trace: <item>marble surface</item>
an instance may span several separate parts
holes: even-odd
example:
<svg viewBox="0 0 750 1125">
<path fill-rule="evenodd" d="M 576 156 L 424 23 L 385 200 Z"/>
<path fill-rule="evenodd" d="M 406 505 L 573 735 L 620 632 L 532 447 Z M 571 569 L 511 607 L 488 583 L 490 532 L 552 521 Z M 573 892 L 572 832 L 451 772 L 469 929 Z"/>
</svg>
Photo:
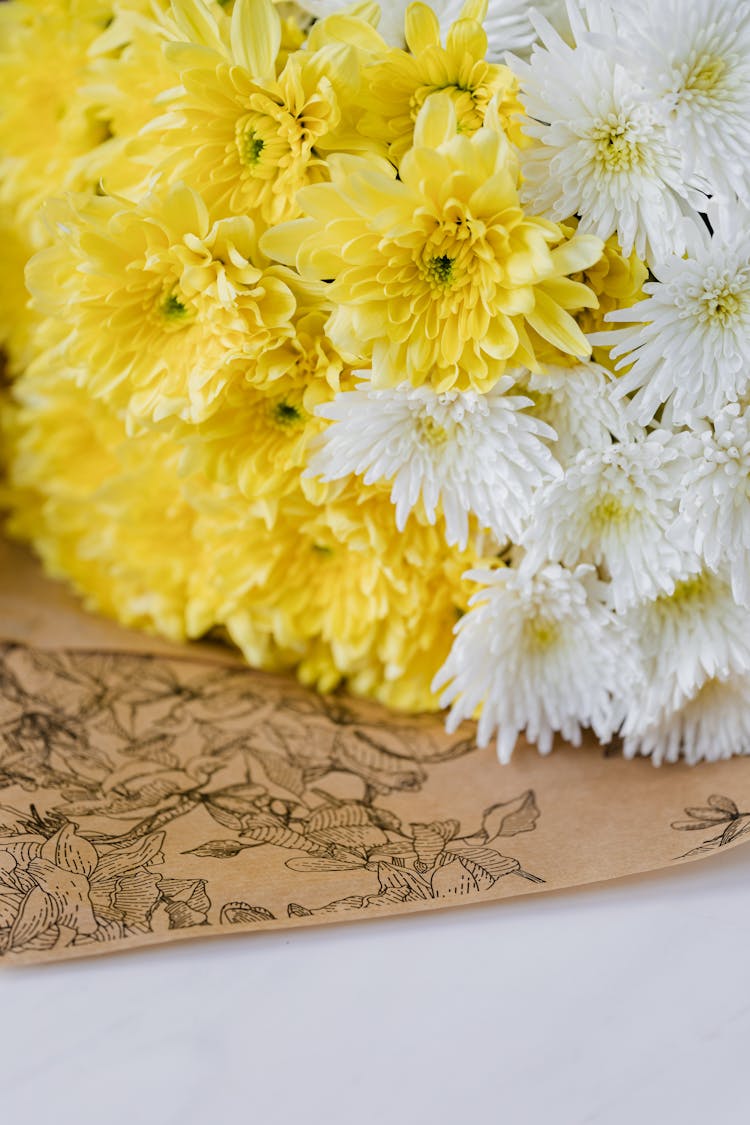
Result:
<svg viewBox="0 0 750 1125">
<path fill-rule="evenodd" d="M 437 915 L 203 942 L 58 966 L 0 971 L 0 1120 L 5 1121 L 71 1125 L 191 1125 L 201 1123 L 348 1125 L 495 1122 L 511 1125 L 671 1125 L 747 1119 L 746 1077 L 750 1042 L 750 845 L 688 867 L 579 891 L 454 910 Z"/>
</svg>

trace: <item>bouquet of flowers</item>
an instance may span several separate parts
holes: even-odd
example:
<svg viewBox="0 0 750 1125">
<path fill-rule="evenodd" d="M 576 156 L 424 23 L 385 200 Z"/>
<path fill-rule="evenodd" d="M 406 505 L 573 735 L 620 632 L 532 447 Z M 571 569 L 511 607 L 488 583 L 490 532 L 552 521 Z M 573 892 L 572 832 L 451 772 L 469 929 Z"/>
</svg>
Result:
<svg viewBox="0 0 750 1125">
<path fill-rule="evenodd" d="M 370 3 L 167 0 L 11 0 L 0 5 L 0 333 L 8 362 L 1 427 L 8 526 L 101 612 L 174 638 L 224 636 L 257 668 L 290 670 L 323 692 L 338 686 L 411 711 L 449 707 L 449 725 L 477 717 L 480 744 L 493 738 L 506 761 L 520 733 L 546 753 L 556 732 L 575 743 L 584 728 L 655 760 L 719 758 L 750 751 L 750 8 L 748 0 L 503 0 Z"/>
</svg>

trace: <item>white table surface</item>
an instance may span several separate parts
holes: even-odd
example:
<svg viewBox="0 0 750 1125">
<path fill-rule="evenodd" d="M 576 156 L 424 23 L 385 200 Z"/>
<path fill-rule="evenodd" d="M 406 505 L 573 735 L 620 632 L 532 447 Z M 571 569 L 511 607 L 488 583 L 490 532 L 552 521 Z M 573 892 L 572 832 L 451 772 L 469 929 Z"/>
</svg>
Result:
<svg viewBox="0 0 750 1125">
<path fill-rule="evenodd" d="M 703 1125 L 750 1120 L 747 1077 L 750 1056 L 750 846 L 685 867 L 593 888 L 454 910 L 422 917 L 366 922 L 287 933 L 216 939 L 62 965 L 0 970 L 0 1120 L 5 1125 L 189 1125 L 237 1122 L 247 1125 L 345 1125 L 484 1123 L 508 1125 Z"/>
</svg>

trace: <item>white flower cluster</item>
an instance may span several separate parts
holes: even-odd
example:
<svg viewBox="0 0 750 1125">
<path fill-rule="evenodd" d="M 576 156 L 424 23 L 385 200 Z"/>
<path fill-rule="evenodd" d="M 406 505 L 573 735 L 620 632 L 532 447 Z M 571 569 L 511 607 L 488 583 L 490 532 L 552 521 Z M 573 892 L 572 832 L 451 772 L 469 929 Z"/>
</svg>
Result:
<svg viewBox="0 0 750 1125">
<path fill-rule="evenodd" d="M 367 482 L 390 481 L 399 528 L 417 507 L 431 523 L 443 516 L 447 542 L 463 544 L 476 529 L 495 538 L 498 565 L 469 574 L 481 587 L 456 630 L 454 647 L 436 682 L 453 725 L 478 715 L 480 743 L 496 736 L 500 757 L 507 761 L 520 733 L 546 753 L 556 731 L 576 743 L 588 727 L 604 742 L 619 734 L 627 755 L 648 754 L 656 761 L 715 759 L 750 752 L 750 0 L 570 0 L 531 8 L 514 0 L 491 0 L 486 25 L 492 58 L 505 58 L 518 76 L 530 145 L 524 152 L 524 204 L 535 214 L 561 223 L 577 217 L 579 232 L 617 239 L 624 257 L 635 251 L 650 269 L 642 301 L 607 315 L 613 327 L 590 336 L 594 347 L 607 350 L 609 363 L 513 372 L 483 396 L 403 386 L 376 390 L 365 371 L 359 385 L 319 411 L 330 423 L 320 440 L 309 472 L 331 481 L 355 473 Z M 385 6 L 386 26 L 397 42 L 405 4 Z M 458 15 L 460 0 L 435 0 L 434 8 L 448 24 Z M 331 0 L 306 0 L 315 14 L 342 6 Z"/>
</svg>

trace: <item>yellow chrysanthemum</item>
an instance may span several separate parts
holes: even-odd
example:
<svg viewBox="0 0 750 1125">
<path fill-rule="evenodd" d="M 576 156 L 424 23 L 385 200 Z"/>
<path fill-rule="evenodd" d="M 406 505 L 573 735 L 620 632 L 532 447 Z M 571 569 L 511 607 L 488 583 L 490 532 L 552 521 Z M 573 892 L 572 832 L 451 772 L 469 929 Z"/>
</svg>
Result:
<svg viewBox="0 0 750 1125">
<path fill-rule="evenodd" d="M 346 366 L 342 358 L 327 335 L 326 328 L 331 309 L 326 286 L 319 283 L 306 283 L 289 270 L 284 276 L 297 301 L 293 335 L 280 337 L 259 355 L 253 364 L 245 368 L 245 383 L 272 394 L 279 394 L 290 388 L 302 390 L 306 410 L 311 414 L 317 404 L 329 400 L 332 393 L 339 389 Z"/>
<path fill-rule="evenodd" d="M 339 120 L 338 100 L 331 77 L 343 64 L 340 57 L 345 48 L 329 48 L 320 52 L 300 51 L 290 55 L 280 75 L 276 71 L 282 35 L 281 20 L 271 0 L 237 0 L 232 13 L 229 46 L 223 47 L 219 31 L 208 33 L 214 13 L 200 0 L 180 0 L 176 10 L 190 15 L 190 30 L 196 28 L 191 41 L 202 47 L 200 51 L 179 43 L 168 48 L 168 54 L 180 69 L 182 88 L 164 116 L 154 126 L 153 136 L 169 151 L 162 168 L 173 179 L 184 178 L 203 195 L 210 206 L 235 214 L 251 213 L 268 225 L 299 214 L 295 196 L 299 187 L 327 178 L 326 164 L 315 146 Z M 143 138 L 146 159 L 150 159 L 147 136 Z"/>
<path fill-rule="evenodd" d="M 227 396 L 220 410 L 208 420 L 179 435 L 184 447 L 182 470 L 189 474 L 197 472 L 218 483 L 239 491 L 246 501 L 248 514 L 262 519 L 271 528 L 277 517 L 279 503 L 286 496 L 300 489 L 300 476 L 306 464 L 310 443 L 326 424 L 309 413 L 304 404 L 304 387 L 292 385 L 275 393 L 261 393 L 252 388 L 242 386 Z"/>
<path fill-rule="evenodd" d="M 380 139 L 389 145 L 389 157 L 398 165 L 412 143 L 417 115 L 429 96 L 441 91 L 451 98 L 456 114 L 458 132 L 470 136 L 482 126 L 489 107 L 493 101 L 505 127 L 514 128 L 516 139 L 522 136 L 512 117 L 523 111 L 518 96 L 519 83 L 508 67 L 486 62 L 487 36 L 480 23 L 487 11 L 487 0 L 469 0 L 464 6 L 464 18 L 453 24 L 448 32 L 445 45 L 441 42 L 439 21 L 435 13 L 425 3 L 412 3 L 406 11 L 405 34 L 408 51 L 394 48 L 365 71 L 366 110 L 360 129 L 366 136 Z"/>
<path fill-rule="evenodd" d="M 301 678 L 324 689 L 346 680 L 352 689 L 410 711 L 436 707 L 429 682 L 449 651 L 453 625 L 466 607 L 471 588 L 461 575 L 478 560 L 474 551 L 447 550 L 438 529 L 414 520 L 405 534 L 397 532 L 387 491 L 346 486 L 331 489 L 325 503 L 313 505 L 298 491 L 285 496 L 272 529 L 233 486 L 214 487 L 199 474 L 186 474 L 182 447 L 153 429 L 129 436 L 122 421 L 74 383 L 54 348 L 37 360 L 14 388 L 15 405 L 4 415 L 4 436 L 12 466 L 8 488 L 11 534 L 32 540 L 51 574 L 71 580 L 90 607 L 140 628 L 155 630 L 177 639 L 225 629 L 256 667 L 296 668 Z"/>
<path fill-rule="evenodd" d="M 221 607 L 221 615 L 230 635 L 251 663 L 266 663 L 272 652 L 295 664 L 302 680 L 327 691 L 344 679 L 353 690 L 411 710 L 434 709 L 437 703 L 428 686 L 450 647 L 453 626 L 466 606 L 472 586 L 460 576 L 477 561 L 474 551 L 447 550 L 439 530 L 416 521 L 404 534 L 397 531 L 388 492 L 358 488 L 338 489 L 320 508 L 290 497 L 270 534 L 257 519 L 248 519 L 246 507 L 231 499 L 210 505 L 199 532 L 209 546 L 212 571 L 209 582 Z"/>
<path fill-rule="evenodd" d="M 32 333 L 39 317 L 28 307 L 29 295 L 26 289 L 24 277 L 25 266 L 31 252 L 30 248 L 23 239 L 17 225 L 6 208 L 0 208 L 0 244 L 2 248 L 2 263 L 0 267 L 0 353 L 4 354 L 8 373 L 16 374 L 24 368 L 33 356 Z"/>
<path fill-rule="evenodd" d="M 304 406 L 309 411 L 313 411 L 316 406 L 330 397 L 330 391 L 339 390 L 344 369 L 343 360 L 325 333 L 326 313 L 311 311 L 297 318 L 295 337 L 281 343 L 276 349 L 261 356 L 254 368 L 256 383 L 262 377 L 267 385 L 272 385 L 284 376 L 304 386 Z"/>
<path fill-rule="evenodd" d="M 112 407 L 128 411 L 133 418 L 158 420 L 172 416 L 199 422 L 218 408 L 220 396 L 264 350 L 293 335 L 292 319 L 297 303 L 279 267 L 264 268 L 259 262 L 253 223 L 248 217 L 212 221 L 198 194 L 179 185 L 161 197 L 149 197 L 140 205 L 125 204 L 109 197 L 95 197 L 57 206 L 49 211 L 57 230 L 58 242 L 32 259 L 27 278 L 37 309 L 66 324 L 64 349 L 68 361 L 93 396 L 106 396 Z"/>
<path fill-rule="evenodd" d="M 28 0 L 0 4 L 0 199 L 16 209 L 16 221 L 29 229 L 21 233 L 39 245 L 44 241 L 43 229 L 36 218 L 40 203 L 52 193 L 95 187 L 97 179 L 84 157 L 107 136 L 106 127 L 80 99 L 80 90 L 88 76 L 88 49 L 111 15 L 111 5 L 104 0 L 45 0 L 44 4 Z"/>
<path fill-rule="evenodd" d="M 52 356 L 42 356 L 14 387 L 15 405 L 3 412 L 3 439 L 9 454 L 8 502 L 10 506 L 9 533 L 31 541 L 51 575 L 68 579 L 83 596 L 88 607 L 132 625 L 179 639 L 186 637 L 186 610 L 190 585 L 194 580 L 200 548 L 193 536 L 194 512 L 181 497 L 177 468 L 181 450 L 161 435 L 151 432 L 129 437 L 121 420 L 75 385 Z"/>
<path fill-rule="evenodd" d="M 519 170 L 516 153 L 499 127 L 483 127 L 471 137 L 458 135 L 454 103 L 444 95 L 433 95 L 417 120 L 415 146 L 402 161 L 398 180 L 391 164 L 371 158 L 338 155 L 330 159 L 332 182 L 302 190 L 299 200 L 310 217 L 267 231 L 260 244 L 271 256 L 296 266 L 303 276 L 333 279 L 329 295 L 336 309 L 328 330 L 335 345 L 355 361 L 372 364 L 375 385 L 431 382 L 438 389 L 488 389 L 510 364 L 537 367 L 528 328 L 563 353 L 586 357 L 591 349 L 570 312 L 598 304 L 590 288 L 569 278 L 572 273 L 590 268 L 601 256 L 603 242 L 590 236 L 569 237 L 556 224 L 524 214 L 518 199 Z"/>
<path fill-rule="evenodd" d="M 159 101 L 179 83 L 179 73 L 167 56 L 165 45 L 180 39 L 179 29 L 165 9 L 159 12 L 160 4 L 166 9 L 166 0 L 153 0 L 153 5 L 135 0 L 118 0 L 111 23 L 90 45 L 87 79 L 80 92 L 81 104 L 106 128 L 107 140 L 91 153 L 89 162 L 93 172 L 109 193 L 126 194 L 133 198 L 145 194 L 151 169 L 131 158 L 130 145 L 137 133 L 164 111 Z"/>
</svg>

